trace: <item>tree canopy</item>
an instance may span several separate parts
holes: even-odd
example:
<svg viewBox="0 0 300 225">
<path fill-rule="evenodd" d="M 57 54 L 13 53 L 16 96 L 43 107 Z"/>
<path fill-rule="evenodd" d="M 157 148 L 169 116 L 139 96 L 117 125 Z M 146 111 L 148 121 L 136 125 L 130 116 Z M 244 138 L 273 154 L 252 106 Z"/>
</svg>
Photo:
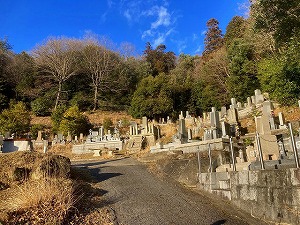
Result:
<svg viewBox="0 0 300 225">
<path fill-rule="evenodd" d="M 137 117 L 147 116 L 153 118 L 169 116 L 177 118 L 179 112 L 188 110 L 193 114 L 198 114 L 209 110 L 213 106 L 218 108 L 230 105 L 230 97 L 235 97 L 239 101 L 245 101 L 247 97 L 252 95 L 255 89 L 261 88 L 263 92 L 269 92 L 271 98 L 283 105 L 295 105 L 300 97 L 300 46 L 299 1 L 287 0 L 257 0 L 252 2 L 248 19 L 238 16 L 233 17 L 227 26 L 224 36 L 217 19 L 213 18 L 207 21 L 204 43 L 204 50 L 202 55 L 191 55 L 182 53 L 177 57 L 173 51 L 167 51 L 167 47 L 164 43 L 154 47 L 147 41 L 144 52 L 139 56 L 129 54 L 133 47 L 127 43 L 122 44 L 118 47 L 97 37 L 88 37 L 81 39 L 58 37 L 53 37 L 40 44 L 29 53 L 23 52 L 15 54 L 7 39 L 0 39 L 0 111 L 3 123 L 11 120 L 9 112 L 16 109 L 8 103 L 22 101 L 23 107 L 16 103 L 16 108 L 24 110 L 29 109 L 36 115 L 42 116 L 51 115 L 53 122 L 53 133 L 61 129 L 75 134 L 72 123 L 66 117 L 76 120 L 81 111 L 97 109 L 106 110 L 128 110 L 132 116 Z M 13 122 L 7 122 L 11 125 L 4 126 L 6 130 L 14 132 L 24 132 L 29 128 L 20 124 L 20 128 L 14 128 Z M 70 116 L 65 114 L 68 108 Z"/>
</svg>

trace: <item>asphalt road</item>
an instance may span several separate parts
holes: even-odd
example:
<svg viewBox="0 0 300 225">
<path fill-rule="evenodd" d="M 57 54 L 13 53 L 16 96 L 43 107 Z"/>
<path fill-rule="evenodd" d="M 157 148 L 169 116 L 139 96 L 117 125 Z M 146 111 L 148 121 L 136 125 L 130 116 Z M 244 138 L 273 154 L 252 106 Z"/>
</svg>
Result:
<svg viewBox="0 0 300 225">
<path fill-rule="evenodd" d="M 149 172 L 146 166 L 131 158 L 124 158 L 105 161 L 91 162 L 85 162 L 81 164 L 87 166 L 105 191 L 104 197 L 106 201 L 115 212 L 118 224 L 127 225 L 192 225 L 196 224 L 207 225 L 219 225 L 223 224 L 234 225 L 244 225 L 249 224 L 254 225 L 267 224 L 259 220 L 253 218 L 248 214 L 244 213 L 232 206 L 227 202 L 220 200 L 216 197 L 212 199 L 211 196 L 199 191 L 195 192 L 184 187 L 172 180 L 166 177 L 162 178 Z"/>
</svg>

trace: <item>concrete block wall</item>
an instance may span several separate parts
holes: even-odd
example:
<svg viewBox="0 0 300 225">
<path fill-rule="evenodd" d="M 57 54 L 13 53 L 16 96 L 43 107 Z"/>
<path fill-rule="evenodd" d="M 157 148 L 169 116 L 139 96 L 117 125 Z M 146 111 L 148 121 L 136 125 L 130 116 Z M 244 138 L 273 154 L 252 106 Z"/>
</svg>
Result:
<svg viewBox="0 0 300 225">
<path fill-rule="evenodd" d="M 271 170 L 249 171 L 232 172 L 208 173 L 202 173 L 199 179 L 199 186 L 200 188 L 228 199 L 240 208 L 249 212 L 256 217 L 275 222 L 282 222 L 292 224 L 300 224 L 300 169 L 292 168 L 293 169 L 279 170 Z"/>
</svg>

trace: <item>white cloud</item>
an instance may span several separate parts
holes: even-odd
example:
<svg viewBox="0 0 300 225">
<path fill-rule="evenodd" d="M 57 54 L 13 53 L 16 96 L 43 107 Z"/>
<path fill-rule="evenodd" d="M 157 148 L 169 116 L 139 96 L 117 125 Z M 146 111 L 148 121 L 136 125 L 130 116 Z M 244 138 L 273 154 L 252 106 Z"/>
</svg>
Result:
<svg viewBox="0 0 300 225">
<path fill-rule="evenodd" d="M 173 15 L 174 13 L 169 11 L 169 5 L 168 0 L 121 0 L 120 7 L 120 12 L 126 19 L 130 25 L 140 26 L 141 32 L 141 37 L 143 40 L 151 42 L 155 46 L 165 42 L 167 38 L 171 35 L 175 28 L 174 25 L 176 20 Z M 114 0 L 107 0 L 110 1 Z"/>
<path fill-rule="evenodd" d="M 194 33 L 192 39 L 194 41 L 196 41 L 198 38 L 197 34 Z"/>
<path fill-rule="evenodd" d="M 113 7 L 115 3 L 111 0 L 107 0 L 107 4 L 109 8 L 112 8 Z"/>
<path fill-rule="evenodd" d="M 200 44 L 196 50 L 195 49 L 195 54 L 202 54 L 203 50 L 203 46 L 201 45 Z"/>
<path fill-rule="evenodd" d="M 101 22 L 104 23 L 106 21 L 108 12 L 104 12 L 101 16 Z"/>
<path fill-rule="evenodd" d="M 165 42 L 166 36 L 162 34 L 161 34 L 154 40 L 154 44 L 153 42 L 154 47 L 155 47 Z"/>
<path fill-rule="evenodd" d="M 168 14 L 168 10 L 164 7 L 159 7 L 158 9 L 157 7 L 157 12 L 158 16 L 157 20 L 155 22 L 151 23 L 151 27 L 152 29 L 156 29 L 160 26 L 166 26 L 166 27 L 170 25 L 170 21 L 171 17 L 169 13 Z"/>
<path fill-rule="evenodd" d="M 179 54 L 183 52 L 187 47 L 187 43 L 188 43 L 187 39 L 183 40 L 179 40 L 175 39 L 177 40 L 172 39 L 171 41 L 176 44 L 177 48 L 177 50 L 179 53 Z"/>
<path fill-rule="evenodd" d="M 206 30 L 202 30 L 201 32 L 201 36 L 204 36 L 206 34 Z"/>
<path fill-rule="evenodd" d="M 154 40 L 154 44 L 153 42 L 154 47 L 159 46 L 157 45 L 163 44 L 168 36 L 170 36 L 170 35 L 173 31 L 173 29 L 168 30 L 166 33 L 158 33 L 156 34 L 156 38 Z"/>
<path fill-rule="evenodd" d="M 153 32 L 151 30 L 147 30 L 145 31 L 144 31 L 142 35 L 142 39 L 146 38 L 147 36 L 151 36 L 149 37 L 153 36 Z"/>
<path fill-rule="evenodd" d="M 132 17 L 129 11 L 130 10 L 126 10 L 126 12 L 125 10 L 123 14 L 127 20 L 130 21 L 132 20 Z"/>
<path fill-rule="evenodd" d="M 239 11 L 242 15 L 243 16 L 247 18 L 248 16 L 249 18 L 250 6 L 250 1 L 247 0 L 241 3 L 238 3 L 238 9 Z"/>
</svg>

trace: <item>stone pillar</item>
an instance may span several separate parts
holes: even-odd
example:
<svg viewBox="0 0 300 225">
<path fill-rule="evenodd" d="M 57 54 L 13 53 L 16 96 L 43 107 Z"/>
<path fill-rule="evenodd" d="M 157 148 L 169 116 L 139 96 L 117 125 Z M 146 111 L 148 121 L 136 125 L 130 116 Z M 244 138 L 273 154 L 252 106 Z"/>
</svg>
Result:
<svg viewBox="0 0 300 225">
<path fill-rule="evenodd" d="M 226 114 L 227 116 L 227 110 L 225 106 L 221 107 L 221 118 L 225 117 Z"/>
<path fill-rule="evenodd" d="M 186 130 L 188 131 L 188 140 L 192 140 L 192 130 L 190 129 Z"/>
<path fill-rule="evenodd" d="M 251 100 L 252 104 L 256 105 L 256 101 L 255 96 L 251 96 Z"/>
<path fill-rule="evenodd" d="M 139 125 L 135 124 L 134 129 L 134 135 L 138 135 L 138 126 Z"/>
<path fill-rule="evenodd" d="M 189 111 L 186 111 L 186 118 L 190 118 L 192 116 L 189 115 Z"/>
<path fill-rule="evenodd" d="M 236 99 L 235 98 L 231 98 L 231 105 L 234 107 L 232 108 L 237 108 Z"/>
<path fill-rule="evenodd" d="M 42 141 L 42 131 L 38 131 L 38 135 L 36 141 Z"/>
<path fill-rule="evenodd" d="M 228 130 L 226 126 L 227 125 L 225 121 L 222 121 L 221 123 L 222 133 L 222 137 L 228 137 L 228 131 L 227 133 Z"/>
<path fill-rule="evenodd" d="M 133 127 L 134 126 L 130 125 L 129 130 L 129 135 L 132 136 L 133 134 Z"/>
<path fill-rule="evenodd" d="M 247 107 L 251 107 L 252 105 L 251 97 L 247 97 Z"/>
<path fill-rule="evenodd" d="M 142 117 L 142 121 L 143 129 L 144 127 L 143 133 L 146 134 L 148 133 L 148 121 L 147 117 Z"/>
<path fill-rule="evenodd" d="M 285 121 L 284 116 L 282 112 L 280 112 L 278 113 L 279 123 L 279 128 L 281 129 L 285 129 L 288 127 L 285 125 Z"/>
<path fill-rule="evenodd" d="M 240 102 L 237 103 L 237 108 L 240 109 L 242 109 L 242 103 Z"/>
<path fill-rule="evenodd" d="M 183 112 L 181 111 L 179 116 L 179 120 L 184 119 Z"/>
<path fill-rule="evenodd" d="M 101 139 L 101 141 L 104 135 L 104 128 L 102 125 L 99 129 L 99 135 Z"/>
</svg>

